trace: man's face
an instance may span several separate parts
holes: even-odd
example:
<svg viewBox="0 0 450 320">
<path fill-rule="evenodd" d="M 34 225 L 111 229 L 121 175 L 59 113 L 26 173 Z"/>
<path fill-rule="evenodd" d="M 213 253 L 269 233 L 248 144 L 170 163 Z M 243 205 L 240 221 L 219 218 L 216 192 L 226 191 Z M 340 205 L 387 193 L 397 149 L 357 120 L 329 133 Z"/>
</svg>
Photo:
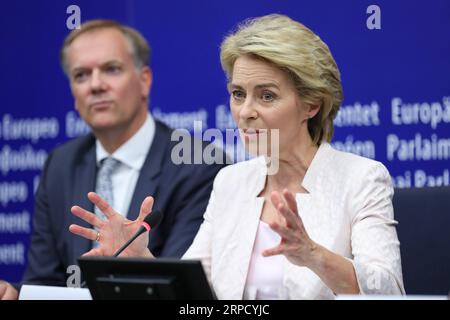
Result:
<svg viewBox="0 0 450 320">
<path fill-rule="evenodd" d="M 149 94 L 151 83 L 151 73 L 147 66 L 137 70 L 132 58 L 130 44 L 122 33 L 118 29 L 106 28 L 91 31 L 81 35 L 73 41 L 66 51 L 71 88 L 75 101 L 75 106 L 80 115 L 95 132 L 136 132 L 145 120 L 147 111 L 147 98 Z"/>
</svg>

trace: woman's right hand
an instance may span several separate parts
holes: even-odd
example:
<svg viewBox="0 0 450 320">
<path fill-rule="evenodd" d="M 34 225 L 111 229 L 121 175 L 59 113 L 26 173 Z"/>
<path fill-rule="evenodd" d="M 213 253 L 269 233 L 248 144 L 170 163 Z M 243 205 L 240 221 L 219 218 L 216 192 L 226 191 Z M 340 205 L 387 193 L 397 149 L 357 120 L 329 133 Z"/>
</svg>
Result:
<svg viewBox="0 0 450 320">
<path fill-rule="evenodd" d="M 85 253 L 84 256 L 113 256 L 116 251 L 137 232 L 146 216 L 151 213 L 154 201 L 152 197 L 146 197 L 142 203 L 139 215 L 137 219 L 133 221 L 127 219 L 117 212 L 104 200 L 99 195 L 92 191 L 88 195 L 89 200 L 106 216 L 106 220 L 99 219 L 95 214 L 84 209 L 78 206 L 73 206 L 70 211 L 76 216 L 91 224 L 95 229 L 86 228 L 75 224 L 70 225 L 69 231 L 90 240 L 99 242 L 99 246 Z M 120 257 L 153 257 L 148 248 L 148 233 L 146 232 L 133 241 L 120 255 Z"/>
</svg>

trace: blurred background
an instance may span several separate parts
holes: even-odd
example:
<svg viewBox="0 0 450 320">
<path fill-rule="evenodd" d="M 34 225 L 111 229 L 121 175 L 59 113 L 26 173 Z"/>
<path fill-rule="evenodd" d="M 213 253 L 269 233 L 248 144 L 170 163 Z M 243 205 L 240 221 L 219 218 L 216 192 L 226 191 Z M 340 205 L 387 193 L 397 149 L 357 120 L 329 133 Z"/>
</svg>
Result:
<svg viewBox="0 0 450 320">
<path fill-rule="evenodd" d="M 219 46 L 225 35 L 244 19 L 272 13 L 286 14 L 308 26 L 328 44 L 341 72 L 345 98 L 335 123 L 335 136 L 332 143 L 337 148 L 381 161 L 390 170 L 396 190 L 439 190 L 439 197 L 434 193 L 399 191 L 401 204 L 395 203 L 404 263 L 405 285 L 409 293 L 444 294 L 450 289 L 450 212 L 448 205 L 450 178 L 450 0 L 400 1 L 379 0 L 309 1 L 298 0 L 156 1 L 133 0 L 83 1 L 20 0 L 3 2 L 0 11 L 0 279 L 19 281 L 24 270 L 33 214 L 33 196 L 39 180 L 40 171 L 49 151 L 57 145 L 87 132 L 87 128 L 75 112 L 68 82 L 59 65 L 59 52 L 63 39 L 77 23 L 96 18 L 114 19 L 140 30 L 150 43 L 153 52 L 151 65 L 154 77 L 149 108 L 155 116 L 175 128 L 193 129 L 193 120 L 202 121 L 203 130 L 209 128 L 227 129 L 233 126 L 229 109 L 225 78 L 219 62 Z M 419 202 L 412 206 L 411 199 Z"/>
</svg>

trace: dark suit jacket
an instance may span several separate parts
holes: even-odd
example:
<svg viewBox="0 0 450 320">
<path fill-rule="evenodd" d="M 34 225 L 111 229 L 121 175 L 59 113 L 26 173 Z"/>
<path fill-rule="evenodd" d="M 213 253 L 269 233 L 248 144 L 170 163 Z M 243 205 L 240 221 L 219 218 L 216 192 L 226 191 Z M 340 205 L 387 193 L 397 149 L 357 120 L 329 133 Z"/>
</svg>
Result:
<svg viewBox="0 0 450 320">
<path fill-rule="evenodd" d="M 67 266 L 77 264 L 77 258 L 91 249 L 92 242 L 68 232 L 69 225 L 74 223 L 83 226 L 92 227 L 72 214 L 69 209 L 75 204 L 93 212 L 94 206 L 87 198 L 87 193 L 95 190 L 96 166 L 95 137 L 91 134 L 63 144 L 50 153 L 44 167 L 35 199 L 35 210 L 33 220 L 33 232 L 28 257 L 28 263 L 22 283 L 54 285 L 65 285 Z M 171 160 L 171 149 L 177 143 L 170 140 L 172 130 L 160 122 L 155 120 L 156 127 L 154 139 L 143 166 L 132 198 L 127 218 L 133 220 L 137 218 L 141 203 L 147 195 L 152 195 L 155 199 L 154 209 L 162 210 L 164 216 L 162 222 L 150 232 L 149 250 L 156 256 L 181 257 L 192 242 L 203 219 L 203 214 L 206 208 L 212 187 L 213 178 L 224 165 L 211 165 L 201 164 L 175 165 Z"/>
</svg>

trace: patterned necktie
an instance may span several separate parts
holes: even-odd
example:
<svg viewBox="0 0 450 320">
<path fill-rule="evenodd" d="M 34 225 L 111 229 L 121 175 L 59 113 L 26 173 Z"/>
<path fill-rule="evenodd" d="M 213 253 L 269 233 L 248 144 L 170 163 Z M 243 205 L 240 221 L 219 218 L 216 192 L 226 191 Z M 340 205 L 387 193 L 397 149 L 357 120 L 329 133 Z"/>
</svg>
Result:
<svg viewBox="0 0 450 320">
<path fill-rule="evenodd" d="M 96 193 L 100 195 L 105 201 L 113 207 L 114 207 L 114 198 L 113 193 L 112 174 L 117 168 L 120 163 L 121 162 L 111 157 L 107 157 L 101 161 L 100 167 L 97 174 L 96 185 Z M 95 205 L 95 214 L 102 220 L 106 219 L 105 215 Z"/>
</svg>

